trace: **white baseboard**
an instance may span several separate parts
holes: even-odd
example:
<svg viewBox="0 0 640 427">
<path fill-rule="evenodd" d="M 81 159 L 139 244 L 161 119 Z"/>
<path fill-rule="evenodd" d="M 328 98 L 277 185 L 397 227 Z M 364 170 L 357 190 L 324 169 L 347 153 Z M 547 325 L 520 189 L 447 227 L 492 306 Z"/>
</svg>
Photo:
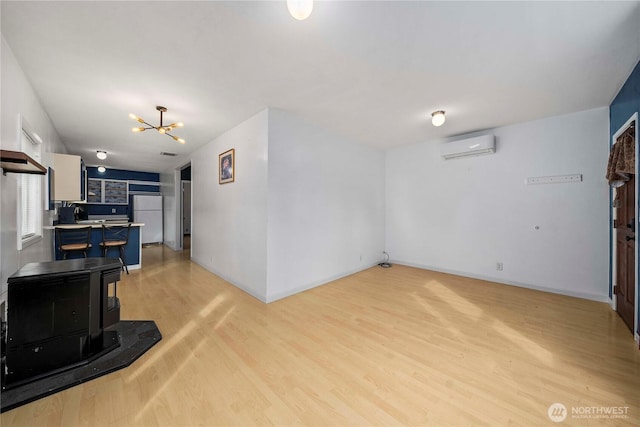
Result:
<svg viewBox="0 0 640 427">
<path fill-rule="evenodd" d="M 218 271 L 206 263 L 201 262 L 197 259 L 192 257 L 192 261 L 229 283 L 247 293 L 257 299 L 267 304 L 296 294 L 308 290 L 328 283 L 370 268 L 378 264 L 370 265 L 324 278 L 316 281 L 279 292 L 266 296 L 255 293 L 251 288 L 228 277 Z"/>
<path fill-rule="evenodd" d="M 191 261 L 195 263 L 224 280 L 225 281 L 238 288 L 255 298 L 262 302 L 267 303 L 266 297 L 263 295 L 257 293 L 247 286 L 234 280 L 223 274 L 208 264 L 200 261 L 192 256 Z"/>
<path fill-rule="evenodd" d="M 466 272 L 441 268 L 432 266 L 394 260 L 393 259 L 392 263 L 423 269 L 445 273 L 455 275 L 507 285 L 519 287 L 534 290 L 574 297 L 595 301 L 609 303 L 610 301 L 608 295 L 601 295 L 583 292 L 579 292 L 568 290 L 535 285 L 516 281 L 502 280 L 487 276 Z"/>
<path fill-rule="evenodd" d="M 179 250 L 175 241 L 164 241 L 163 244 L 174 251 L 178 251 Z"/>
<path fill-rule="evenodd" d="M 269 303 L 288 297 L 293 295 L 328 283 L 348 276 L 352 275 L 370 268 L 378 264 L 369 265 L 334 275 L 300 286 L 280 292 L 269 295 L 266 302 Z"/>
</svg>

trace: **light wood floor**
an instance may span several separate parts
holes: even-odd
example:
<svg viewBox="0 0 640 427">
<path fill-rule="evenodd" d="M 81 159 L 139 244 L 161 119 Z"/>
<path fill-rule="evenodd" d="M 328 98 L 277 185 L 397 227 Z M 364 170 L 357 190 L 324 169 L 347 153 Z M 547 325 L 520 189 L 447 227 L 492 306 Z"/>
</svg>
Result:
<svg viewBox="0 0 640 427">
<path fill-rule="evenodd" d="M 640 425 L 640 353 L 623 321 L 605 304 L 446 275 L 397 265 L 389 269 L 374 268 L 268 305 L 258 301 L 189 261 L 189 252 L 176 253 L 160 246 L 143 249 L 143 268 L 124 277 L 118 286 L 123 319 L 155 320 L 165 338 L 130 367 L 7 412 L 0 419 L 2 426 L 192 426 L 261 425 L 347 426 L 392 425 L 429 426 Z M 573 407 L 627 407 L 628 419 L 576 419 L 569 416 L 563 424 L 553 424 L 546 414 L 550 404 L 563 403 L 571 413 Z"/>
</svg>

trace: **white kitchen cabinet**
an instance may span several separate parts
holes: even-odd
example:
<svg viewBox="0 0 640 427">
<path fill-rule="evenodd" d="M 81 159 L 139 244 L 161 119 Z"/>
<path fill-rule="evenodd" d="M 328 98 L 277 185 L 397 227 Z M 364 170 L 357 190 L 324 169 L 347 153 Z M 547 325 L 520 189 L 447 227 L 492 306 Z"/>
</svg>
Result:
<svg viewBox="0 0 640 427">
<path fill-rule="evenodd" d="M 85 165 L 81 157 L 76 155 L 54 153 L 53 158 L 53 168 L 55 172 L 54 189 L 55 201 L 79 202 L 85 202 L 86 198 L 87 178 Z"/>
</svg>

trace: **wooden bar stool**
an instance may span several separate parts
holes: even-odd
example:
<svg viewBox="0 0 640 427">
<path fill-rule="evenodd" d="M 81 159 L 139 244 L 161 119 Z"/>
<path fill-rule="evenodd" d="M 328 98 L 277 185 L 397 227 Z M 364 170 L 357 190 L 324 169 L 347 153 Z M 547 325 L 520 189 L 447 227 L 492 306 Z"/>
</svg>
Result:
<svg viewBox="0 0 640 427">
<path fill-rule="evenodd" d="M 87 250 L 93 246 L 90 244 L 92 228 L 90 227 L 77 227 L 73 228 L 56 228 L 56 237 L 58 245 L 58 249 L 62 252 L 63 259 L 67 259 L 67 255 L 72 252 L 77 252 L 82 251 L 86 259 L 87 257 Z"/>
<path fill-rule="evenodd" d="M 119 258 L 126 273 L 129 274 L 125 256 L 125 246 L 127 245 L 130 231 L 130 224 L 124 225 L 108 225 L 102 224 L 102 242 L 100 242 L 104 257 L 106 257 L 107 253 L 110 248 L 119 248 Z"/>
</svg>

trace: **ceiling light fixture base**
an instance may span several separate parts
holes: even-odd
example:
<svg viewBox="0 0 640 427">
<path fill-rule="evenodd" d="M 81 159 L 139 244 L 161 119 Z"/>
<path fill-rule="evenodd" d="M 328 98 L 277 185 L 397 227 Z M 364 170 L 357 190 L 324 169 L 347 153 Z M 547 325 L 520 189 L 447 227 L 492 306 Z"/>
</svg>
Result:
<svg viewBox="0 0 640 427">
<path fill-rule="evenodd" d="M 313 0 L 287 0 L 286 2 L 289 13 L 297 20 L 304 20 L 308 18 L 312 12 L 313 8 Z"/>
<path fill-rule="evenodd" d="M 445 111 L 441 110 L 437 110 L 439 111 L 435 111 L 431 114 L 432 118 L 432 122 L 433 126 L 439 127 L 439 126 L 443 125 L 446 119 L 445 116 Z"/>
</svg>

